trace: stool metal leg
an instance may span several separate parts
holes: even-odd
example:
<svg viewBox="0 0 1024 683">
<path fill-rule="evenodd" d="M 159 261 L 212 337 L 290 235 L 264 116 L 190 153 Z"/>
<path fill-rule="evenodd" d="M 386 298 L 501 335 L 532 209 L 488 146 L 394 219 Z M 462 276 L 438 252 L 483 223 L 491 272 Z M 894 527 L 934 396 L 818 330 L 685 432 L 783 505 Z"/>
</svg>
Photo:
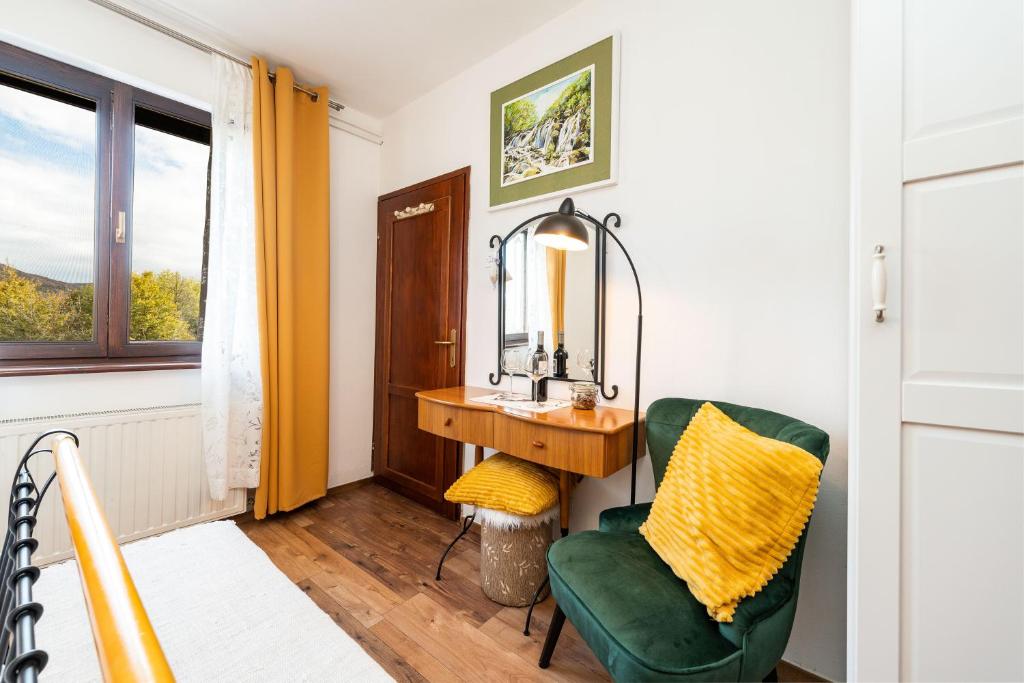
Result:
<svg viewBox="0 0 1024 683">
<path fill-rule="evenodd" d="M 466 516 L 464 520 L 462 529 L 447 547 L 441 557 L 436 571 L 435 580 L 441 580 L 441 570 L 444 562 L 448 554 L 454 546 L 470 529 L 475 518 L 475 511 L 471 514 Z"/>
<path fill-rule="evenodd" d="M 549 577 L 545 577 L 537 589 L 527 612 L 523 634 L 526 636 L 530 636 L 530 625 L 534 608 L 539 601 L 540 603 L 540 596 L 549 583 Z"/>
<path fill-rule="evenodd" d="M 527 612 L 523 634 L 529 637 L 530 633 L 530 626 L 532 618 L 532 614 L 535 606 L 540 601 L 540 597 L 544 589 L 548 584 L 549 579 L 546 576 L 537 589 Z M 568 528 L 563 527 L 561 530 L 561 535 L 563 538 L 568 535 Z"/>
</svg>

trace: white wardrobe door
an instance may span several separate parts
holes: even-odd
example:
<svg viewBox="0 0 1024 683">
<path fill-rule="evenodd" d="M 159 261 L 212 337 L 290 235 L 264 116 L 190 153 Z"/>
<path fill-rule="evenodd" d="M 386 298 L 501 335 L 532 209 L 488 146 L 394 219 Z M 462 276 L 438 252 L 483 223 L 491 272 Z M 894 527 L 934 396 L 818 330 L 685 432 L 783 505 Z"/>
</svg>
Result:
<svg viewBox="0 0 1024 683">
<path fill-rule="evenodd" d="M 906 0 L 904 14 L 902 304 L 902 344 L 901 677 L 910 680 L 1024 680 L 1024 354 L 1024 122 L 1022 112 L 1024 73 L 1024 3 L 1019 0 Z"/>
</svg>

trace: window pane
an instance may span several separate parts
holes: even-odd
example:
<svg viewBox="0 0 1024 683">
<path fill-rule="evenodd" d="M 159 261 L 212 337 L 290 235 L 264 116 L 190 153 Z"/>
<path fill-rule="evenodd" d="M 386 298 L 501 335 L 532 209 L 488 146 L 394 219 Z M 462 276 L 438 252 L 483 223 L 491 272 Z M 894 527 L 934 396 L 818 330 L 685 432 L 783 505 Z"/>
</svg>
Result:
<svg viewBox="0 0 1024 683">
<path fill-rule="evenodd" d="M 526 238 L 526 231 L 521 231 L 507 243 L 504 250 L 506 279 L 505 286 L 505 335 L 523 335 L 527 334 L 526 317 L 526 280 L 525 276 L 526 260 L 525 256 Z"/>
<path fill-rule="evenodd" d="M 11 87 L 18 82 L 6 76 L 0 78 L 0 342 L 52 342 L 91 341 L 94 337 L 93 313 L 96 158 L 96 104 L 65 95 L 43 96 L 41 87 L 25 85 L 26 89 Z"/>
<path fill-rule="evenodd" d="M 210 151 L 208 130 L 200 129 L 207 143 L 184 137 L 180 133 L 196 136 L 193 126 L 138 108 L 135 120 L 161 126 L 162 130 L 144 125 L 135 125 L 134 170 L 129 338 L 133 341 L 201 340 L 201 304 L 204 239 L 207 211 L 207 182 Z"/>
</svg>

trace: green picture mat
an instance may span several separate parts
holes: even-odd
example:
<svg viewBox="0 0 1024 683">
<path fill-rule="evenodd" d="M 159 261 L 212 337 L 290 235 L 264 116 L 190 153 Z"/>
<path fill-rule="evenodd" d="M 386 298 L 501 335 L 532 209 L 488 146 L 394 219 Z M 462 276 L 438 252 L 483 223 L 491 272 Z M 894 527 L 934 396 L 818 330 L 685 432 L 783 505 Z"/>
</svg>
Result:
<svg viewBox="0 0 1024 683">
<path fill-rule="evenodd" d="M 601 181 L 611 178 L 612 148 L 612 113 L 614 37 L 610 36 L 594 44 L 491 93 L 490 146 L 490 207 L 496 207 L 505 204 Z M 594 69 L 592 129 L 593 133 L 592 162 L 572 168 L 501 187 L 501 161 L 503 138 L 502 105 L 591 65 Z"/>
</svg>

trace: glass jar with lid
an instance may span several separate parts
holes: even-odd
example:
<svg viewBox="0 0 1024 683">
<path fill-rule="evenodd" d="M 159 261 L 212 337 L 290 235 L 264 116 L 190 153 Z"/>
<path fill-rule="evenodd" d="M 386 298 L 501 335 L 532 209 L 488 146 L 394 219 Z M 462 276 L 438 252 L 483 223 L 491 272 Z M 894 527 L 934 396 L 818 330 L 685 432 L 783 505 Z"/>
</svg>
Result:
<svg viewBox="0 0 1024 683">
<path fill-rule="evenodd" d="M 571 401 L 574 409 L 583 410 L 594 410 L 598 401 L 598 387 L 594 382 L 583 381 L 579 382 L 574 382 L 571 386 Z"/>
</svg>

